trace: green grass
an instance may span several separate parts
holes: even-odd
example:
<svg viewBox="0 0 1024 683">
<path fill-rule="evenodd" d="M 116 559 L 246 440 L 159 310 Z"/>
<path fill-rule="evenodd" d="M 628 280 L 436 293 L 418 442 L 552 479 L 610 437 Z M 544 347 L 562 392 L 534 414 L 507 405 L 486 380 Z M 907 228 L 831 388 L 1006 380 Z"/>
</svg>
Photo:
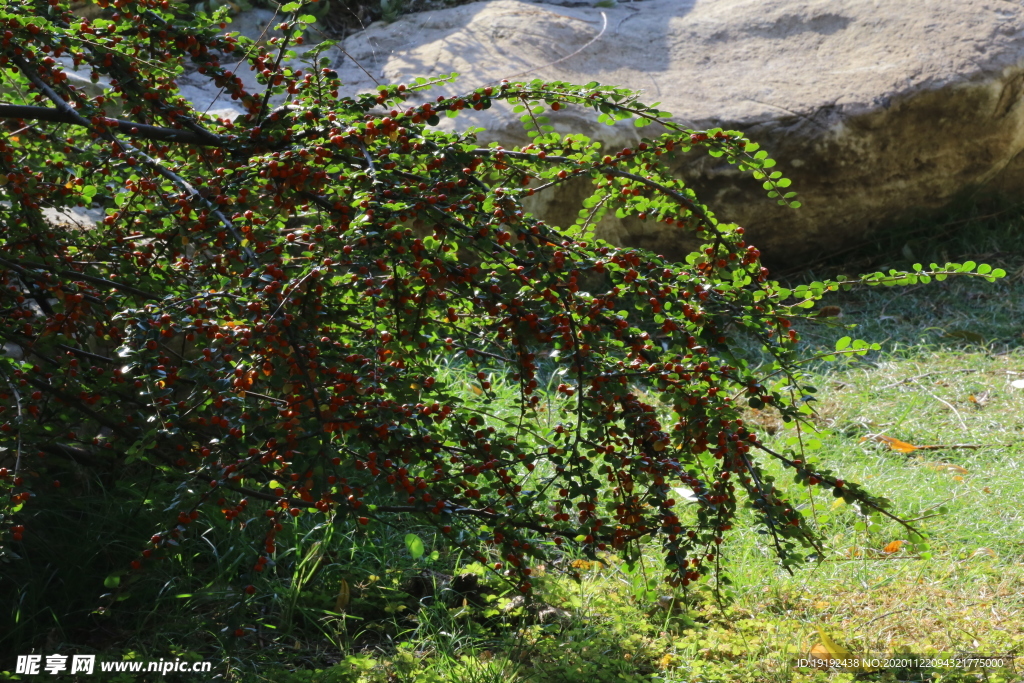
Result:
<svg viewBox="0 0 1024 683">
<path fill-rule="evenodd" d="M 13 670 L 13 655 L 37 651 L 155 659 L 178 656 L 211 659 L 224 680 L 253 681 L 520 683 L 746 681 L 854 681 L 853 674 L 814 671 L 793 666 L 818 640 L 816 626 L 853 651 L 879 653 L 916 652 L 1024 653 L 1024 391 L 1011 385 L 1024 376 L 1024 222 L 1021 211 L 1007 210 L 988 219 L 967 212 L 949 218 L 953 228 L 910 226 L 835 263 L 788 275 L 792 281 L 923 263 L 974 260 L 1003 268 L 1012 275 L 994 284 L 963 278 L 918 287 L 853 290 L 821 303 L 839 308 L 842 316 L 801 322 L 799 331 L 810 349 L 826 352 L 845 334 L 882 344 L 882 351 L 843 361 L 807 365 L 819 390 L 814 420 L 818 432 L 797 432 L 770 413 L 751 411 L 748 418 L 776 449 L 799 436 L 823 465 L 891 500 L 895 514 L 917 521 L 929 535 L 931 557 L 911 552 L 903 528 L 887 520 L 877 525 L 825 492 L 797 497 L 809 523 L 819 525 L 828 552 L 791 576 L 780 568 L 764 538 L 750 525 L 738 525 L 722 548 L 731 568 L 724 607 L 706 583 L 685 597 L 648 582 L 658 572 L 655 548 L 633 572 L 610 556 L 602 565 L 567 555 L 536 571 L 543 608 L 532 616 L 498 585 L 464 600 L 447 586 L 453 574 L 486 571 L 437 543 L 432 531 L 406 520 L 363 527 L 340 518 L 331 526 L 308 514 L 297 518 L 279 535 L 277 563 L 258 580 L 258 601 L 246 603 L 236 591 L 253 558 L 223 523 L 203 522 L 176 556 L 136 579 L 120 572 L 163 513 L 146 504 L 155 493 L 100 480 L 86 472 L 66 473 L 78 490 L 68 508 L 32 502 L 32 529 L 17 561 L 0 564 L 0 669 Z M 439 359 L 439 377 L 459 381 L 465 371 L 458 357 Z M 857 680 L 922 680 L 920 672 L 905 670 L 869 674 Z M 513 420 L 514 410 L 477 398 L 493 419 Z M 878 438 L 883 436 L 934 448 L 899 452 Z M 417 560 L 404 543 L 407 532 L 420 535 L 426 550 Z M 938 681 L 980 680 L 975 674 L 946 670 Z M 583 579 L 578 585 L 562 574 L 574 562 Z M 537 429 L 544 431 L 556 413 L 544 411 Z M 779 481 L 789 481 L 781 467 L 766 464 Z M 512 394 L 495 375 L 498 395 Z M 345 586 L 352 597 L 337 611 Z"/>
</svg>

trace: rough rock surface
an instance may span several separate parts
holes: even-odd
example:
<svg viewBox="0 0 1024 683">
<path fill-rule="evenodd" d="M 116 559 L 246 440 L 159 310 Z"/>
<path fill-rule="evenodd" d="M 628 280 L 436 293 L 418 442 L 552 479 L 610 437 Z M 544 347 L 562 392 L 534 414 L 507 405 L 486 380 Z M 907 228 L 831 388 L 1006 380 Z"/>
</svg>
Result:
<svg viewBox="0 0 1024 683">
<path fill-rule="evenodd" d="M 232 119 L 245 113 L 241 105 L 214 86 L 209 77 L 198 73 L 194 66 L 190 65 L 177 80 L 179 94 L 189 100 L 198 111 L 218 117 Z M 280 38 L 283 34 L 273 28 L 283 21 L 282 17 L 267 9 L 258 8 L 235 14 L 225 31 L 231 33 L 236 32 L 264 44 L 272 38 Z M 58 59 L 63 63 L 70 83 L 92 96 L 99 95 L 109 87 L 109 81 L 103 77 L 95 84 L 89 78 L 89 70 L 87 66 L 74 67 L 72 56 L 64 55 Z M 235 62 L 229 57 L 223 57 L 222 62 L 226 68 L 233 70 L 242 81 L 245 88 L 252 93 L 262 93 L 264 86 L 258 83 L 254 69 L 243 62 Z M 309 52 L 316 47 L 319 36 L 309 30 L 304 46 L 291 46 L 290 50 L 295 53 L 295 58 L 284 63 L 290 67 L 308 70 L 309 66 L 303 61 Z M 82 16 L 102 16 L 102 11 L 92 4 L 84 4 L 76 10 Z M 333 62 L 340 62 L 343 55 L 337 47 L 329 47 L 320 54 Z M 280 94 L 271 98 L 270 105 L 275 106 L 284 102 L 286 95 Z M 125 115 L 118 107 L 110 106 L 107 115 L 119 117 Z"/>
<path fill-rule="evenodd" d="M 769 151 L 798 192 L 804 207 L 794 210 L 777 206 L 753 179 L 718 160 L 695 155 L 680 162 L 680 170 L 720 218 L 741 223 L 770 260 L 792 263 L 853 244 L 909 213 L 942 206 L 964 193 L 986 190 L 1019 192 L 1024 182 L 1024 110 L 1024 6 L 1011 0 L 916 0 L 910 3 L 887 0 L 651 0 L 608 7 L 566 0 L 559 5 L 497 0 L 404 17 L 389 25 L 378 23 L 344 41 L 345 50 L 382 84 L 457 72 L 461 80 L 439 92 L 455 94 L 505 78 L 539 78 L 587 84 L 591 80 L 645 90 L 643 99 L 673 113 L 675 120 L 698 130 L 718 126 L 742 131 Z M 598 234 L 614 242 L 645 246 L 678 257 L 689 246 L 662 224 L 605 220 Z M 617 148 L 658 131 L 633 128 L 628 121 L 609 127 L 565 109 L 551 117 L 559 131 L 578 130 Z M 508 146 L 526 142 L 515 115 L 489 116 L 481 141 L 497 140 Z M 544 209 L 551 223 L 572 223 L 585 187 L 563 189 Z M 339 71 L 350 92 L 374 88 L 375 84 L 350 58 L 340 57 Z M 465 112 L 452 122 L 459 129 L 484 123 L 475 112 Z"/>
</svg>

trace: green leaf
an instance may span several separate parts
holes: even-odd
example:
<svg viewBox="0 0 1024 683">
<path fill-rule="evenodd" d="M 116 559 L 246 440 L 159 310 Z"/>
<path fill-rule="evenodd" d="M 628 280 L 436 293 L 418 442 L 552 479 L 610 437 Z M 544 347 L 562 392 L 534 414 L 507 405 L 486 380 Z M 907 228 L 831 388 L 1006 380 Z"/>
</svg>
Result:
<svg viewBox="0 0 1024 683">
<path fill-rule="evenodd" d="M 844 336 L 836 342 L 835 347 L 835 351 L 841 351 L 849 347 L 852 341 L 851 337 L 847 336 Z"/>
<path fill-rule="evenodd" d="M 404 541 L 408 551 L 414 560 L 418 560 L 423 555 L 425 551 L 424 545 L 421 539 L 415 534 L 410 533 L 405 536 Z"/>
</svg>

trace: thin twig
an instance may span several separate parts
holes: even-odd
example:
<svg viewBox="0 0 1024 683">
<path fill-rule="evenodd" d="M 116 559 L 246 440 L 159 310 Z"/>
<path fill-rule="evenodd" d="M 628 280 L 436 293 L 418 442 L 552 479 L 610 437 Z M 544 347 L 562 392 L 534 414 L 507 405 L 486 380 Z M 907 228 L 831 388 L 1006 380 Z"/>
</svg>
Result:
<svg viewBox="0 0 1024 683">
<path fill-rule="evenodd" d="M 18 432 L 17 449 L 15 466 L 14 471 L 14 475 L 16 478 L 19 472 L 22 452 L 22 440 L 21 425 L 22 419 L 21 396 L 16 386 L 10 380 L 4 373 L 4 379 L 14 394 L 16 401 L 19 427 Z"/>
<path fill-rule="evenodd" d="M 270 29 L 272 23 L 277 16 L 280 6 L 275 3 L 274 13 L 267 25 L 249 49 L 234 66 L 232 73 L 238 70 L 242 63 L 246 61 L 251 53 L 258 47 L 259 43 Z M 206 108 L 204 114 L 209 112 L 213 105 L 218 100 L 225 90 L 226 86 L 219 89 L 217 94 Z"/>
<path fill-rule="evenodd" d="M 380 82 L 368 71 L 364 68 L 360 62 L 353 57 L 345 50 L 343 46 L 339 45 L 339 48 L 343 54 L 353 61 L 356 65 L 361 70 L 378 86 L 380 86 Z"/>
<path fill-rule="evenodd" d="M 916 381 L 913 383 L 921 388 L 924 392 L 945 405 L 955 414 L 963 430 L 969 434 L 970 431 L 959 412 L 953 405 L 930 391 Z"/>
<path fill-rule="evenodd" d="M 585 44 L 570 54 L 552 62 L 510 76 L 504 80 L 509 80 L 530 74 L 540 70 L 545 69 L 565 61 L 579 54 L 589 47 L 603 36 L 607 28 L 608 23 L 606 13 L 602 11 L 601 14 L 603 23 L 600 32 L 593 38 Z M 501 80 L 493 82 L 498 84 Z"/>
<path fill-rule="evenodd" d="M 804 263 L 797 267 L 780 271 L 778 275 L 782 277 L 791 276 L 808 270 L 813 267 L 824 263 L 839 256 L 865 248 L 869 245 L 878 241 L 878 237 L 867 241 L 860 242 L 845 249 L 830 253 L 810 263 Z M 1004 214 L 1014 210 L 1019 210 L 1019 206 L 980 216 L 966 218 L 944 223 L 940 227 L 956 226 L 965 223 L 984 220 Z M 913 235 L 927 231 L 931 232 L 930 239 L 933 243 L 935 239 L 954 231 L 954 227 L 935 234 L 934 232 L 936 225 L 929 223 L 929 225 L 901 234 L 902 237 Z"/>
<path fill-rule="evenodd" d="M 967 373 L 978 372 L 978 369 L 968 368 L 961 369 L 946 371 L 933 371 L 910 377 L 904 379 L 894 383 L 886 385 L 879 389 L 882 390 L 890 388 L 928 376 L 937 374 L 941 374 L 945 372 L 956 373 L 956 372 L 963 373 Z"/>
</svg>

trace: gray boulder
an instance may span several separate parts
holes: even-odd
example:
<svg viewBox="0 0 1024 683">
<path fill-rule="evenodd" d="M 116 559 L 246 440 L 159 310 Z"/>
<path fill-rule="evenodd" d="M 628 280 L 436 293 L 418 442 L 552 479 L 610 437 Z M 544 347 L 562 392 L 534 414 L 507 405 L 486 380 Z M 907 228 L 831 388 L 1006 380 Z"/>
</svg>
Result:
<svg viewBox="0 0 1024 683">
<path fill-rule="evenodd" d="M 721 219 L 741 223 L 769 260 L 790 264 L 849 246 L 909 215 L 942 207 L 968 192 L 1020 192 L 1024 178 L 1024 110 L 1019 99 L 1024 86 L 1024 6 L 1008 0 L 962 0 L 958 2 L 875 0 L 651 0 L 612 4 L 565 0 L 558 5 L 496 0 L 406 16 L 391 24 L 378 23 L 344 41 L 339 71 L 350 93 L 375 88 L 372 78 L 388 84 L 455 72 L 462 74 L 456 84 L 428 93 L 454 95 L 505 78 L 559 80 L 582 84 L 593 81 L 645 90 L 642 100 L 672 112 L 674 121 L 699 130 L 713 127 L 740 130 L 767 149 L 799 194 L 802 209 L 778 207 L 755 180 L 722 161 L 691 152 L 677 167 Z M 620 244 L 644 246 L 670 256 L 682 256 L 691 245 L 663 224 L 610 218 L 597 227 L 599 236 Z M 557 130 L 584 132 L 614 150 L 660 131 L 634 128 L 629 121 L 606 127 L 587 112 L 551 112 Z M 480 141 L 498 140 L 507 147 L 528 141 L 510 110 L 493 108 L 484 116 L 472 111 L 443 122 L 454 126 L 487 125 Z M 533 206 L 552 223 L 570 225 L 588 188 L 577 184 Z"/>
</svg>

